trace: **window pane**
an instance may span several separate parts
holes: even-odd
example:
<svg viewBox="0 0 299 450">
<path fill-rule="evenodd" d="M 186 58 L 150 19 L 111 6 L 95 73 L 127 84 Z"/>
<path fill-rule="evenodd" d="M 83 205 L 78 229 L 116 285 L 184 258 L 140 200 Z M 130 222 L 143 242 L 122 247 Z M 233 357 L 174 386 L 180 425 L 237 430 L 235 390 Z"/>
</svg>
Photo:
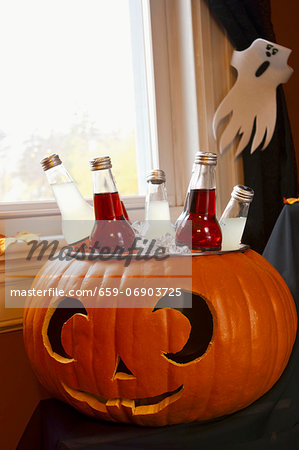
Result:
<svg viewBox="0 0 299 450">
<path fill-rule="evenodd" d="M 138 194 L 138 185 L 136 161 L 136 144 L 134 82 L 133 76 L 129 0 L 11 0 L 1 4 L 0 50 L 1 54 L 0 89 L 0 201 L 27 201 L 49 199 L 53 198 L 39 163 L 44 156 L 51 153 L 58 153 L 72 175 L 76 180 L 83 195 L 92 196 L 92 186 L 88 160 L 95 156 L 108 155 L 112 156 L 113 170 L 121 195 Z"/>
</svg>

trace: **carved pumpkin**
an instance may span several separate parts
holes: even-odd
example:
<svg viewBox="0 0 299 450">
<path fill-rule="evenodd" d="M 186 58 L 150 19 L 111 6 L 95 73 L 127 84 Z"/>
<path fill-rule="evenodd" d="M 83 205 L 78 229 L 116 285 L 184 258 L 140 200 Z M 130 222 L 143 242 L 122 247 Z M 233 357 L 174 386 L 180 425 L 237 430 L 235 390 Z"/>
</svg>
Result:
<svg viewBox="0 0 299 450">
<path fill-rule="evenodd" d="M 91 308 L 91 299 L 99 307 L 104 297 L 94 299 L 43 297 L 41 308 L 35 309 L 42 298 L 29 297 L 24 318 L 24 338 L 28 356 L 41 383 L 55 396 L 86 414 L 96 418 L 154 426 L 210 419 L 229 414 L 248 406 L 270 389 L 279 378 L 287 364 L 295 339 L 297 324 L 295 305 L 286 285 L 278 273 L 263 257 L 252 251 L 196 257 L 192 259 L 192 308 L 167 308 L 167 297 L 147 299 L 147 308 Z M 69 262 L 49 262 L 36 279 L 35 287 L 42 290 L 53 286 L 63 290 L 68 286 L 91 288 L 101 283 L 106 286 L 122 283 L 122 288 L 134 286 L 134 276 L 139 273 L 141 263 L 133 260 L 120 281 L 112 277 L 121 261 L 91 262 L 73 260 Z M 144 280 L 145 286 L 152 286 L 151 267 L 158 263 L 162 273 L 171 275 L 173 264 L 184 263 L 182 258 L 171 257 L 162 262 L 146 262 L 148 277 Z M 191 295 L 184 280 L 169 278 L 169 286 L 181 288 L 185 298 Z M 103 278 L 93 278 L 94 273 Z"/>
</svg>

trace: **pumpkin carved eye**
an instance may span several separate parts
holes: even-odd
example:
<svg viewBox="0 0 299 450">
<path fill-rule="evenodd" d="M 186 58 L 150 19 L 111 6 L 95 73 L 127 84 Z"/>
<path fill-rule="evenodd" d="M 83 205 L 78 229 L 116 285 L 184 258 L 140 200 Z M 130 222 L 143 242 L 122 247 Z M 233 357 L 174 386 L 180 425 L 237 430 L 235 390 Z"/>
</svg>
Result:
<svg viewBox="0 0 299 450">
<path fill-rule="evenodd" d="M 201 357 L 206 351 L 212 339 L 213 333 L 213 316 L 204 298 L 197 294 L 182 290 L 181 289 L 182 295 L 178 297 L 171 297 L 167 294 L 159 300 L 153 311 L 154 312 L 163 308 L 170 308 L 180 311 L 189 321 L 191 325 L 191 329 L 188 341 L 180 351 L 176 353 L 165 353 L 164 356 L 171 361 L 180 364 L 187 364 Z"/>
<path fill-rule="evenodd" d="M 73 316 L 76 314 L 82 314 L 87 316 L 87 313 L 82 302 L 75 298 L 67 297 L 61 301 L 56 308 L 49 322 L 47 333 L 50 345 L 53 352 L 65 358 L 72 359 L 72 356 L 68 355 L 64 349 L 61 340 L 61 334 L 63 325 Z"/>
</svg>

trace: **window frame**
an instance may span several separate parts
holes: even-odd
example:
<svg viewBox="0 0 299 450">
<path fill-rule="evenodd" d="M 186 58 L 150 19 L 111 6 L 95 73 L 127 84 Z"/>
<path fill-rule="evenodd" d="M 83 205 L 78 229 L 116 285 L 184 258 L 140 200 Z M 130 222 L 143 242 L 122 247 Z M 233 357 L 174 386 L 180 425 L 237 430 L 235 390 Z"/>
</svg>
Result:
<svg viewBox="0 0 299 450">
<path fill-rule="evenodd" d="M 183 206 L 195 152 L 199 149 L 208 149 L 217 153 L 217 146 L 211 132 L 212 117 L 219 103 L 233 84 L 233 78 L 230 68 L 232 48 L 226 36 L 212 17 L 204 0 L 130 0 L 134 3 L 135 13 L 142 14 L 145 35 L 141 46 L 147 55 L 145 63 L 147 70 L 137 81 L 137 86 L 146 93 L 146 98 L 141 101 L 146 104 L 148 128 L 151 136 L 143 136 L 139 141 L 140 147 L 147 147 L 146 157 L 147 162 L 140 162 L 138 166 L 141 171 L 158 166 L 167 171 L 167 186 L 169 202 L 172 207 Z M 235 162 L 231 152 L 226 152 L 221 158 L 217 171 L 218 196 L 218 213 L 223 209 L 228 200 L 232 185 L 240 181 L 243 172 L 241 159 Z M 50 216 L 59 214 L 55 200 L 40 201 L 0 203 L 0 233 L 2 232 L 1 221 L 7 217 Z M 145 196 L 143 191 L 142 195 L 127 196 L 122 197 L 129 211 L 140 210 L 144 204 Z"/>
<path fill-rule="evenodd" d="M 152 29 L 150 15 L 151 2 L 148 0 L 130 0 L 130 12 L 131 20 L 137 19 L 137 26 L 131 28 L 131 41 L 135 48 L 135 54 L 133 50 L 133 64 L 135 80 L 135 106 L 138 108 L 141 104 L 144 114 L 136 114 L 136 145 L 140 148 L 145 149 L 145 159 L 141 155 L 141 151 L 137 152 L 137 160 L 138 180 L 142 178 L 148 170 L 158 167 L 163 150 L 159 153 L 157 141 L 157 127 L 156 123 L 157 117 L 156 110 L 155 87 L 155 78 L 157 69 L 154 74 L 153 58 L 151 41 L 152 39 Z M 8 218 L 14 217 L 18 218 L 37 217 L 43 216 L 48 217 L 54 217 L 60 214 L 55 200 L 15 202 L 0 202 L 0 233 L 4 233 L 2 221 Z M 144 208 L 145 196 L 145 184 L 139 183 L 139 187 L 140 195 L 122 196 L 128 210 L 134 213 Z M 171 205 L 176 205 L 174 190 L 173 192 L 172 186 L 169 190 L 169 200 Z M 171 157 L 161 158 L 167 161 L 167 170 L 173 165 Z M 86 199 L 91 205 L 93 199 Z M 58 230 L 53 230 L 53 234 L 57 234 Z M 139 55 L 146 55 L 140 59 Z"/>
<path fill-rule="evenodd" d="M 147 50 L 152 56 L 152 61 L 148 71 L 150 78 L 146 81 L 151 85 L 155 94 L 150 100 L 148 120 L 150 120 L 152 165 L 157 165 L 167 171 L 167 185 L 172 221 L 179 215 L 184 201 L 195 153 L 199 149 L 217 152 L 217 146 L 211 131 L 212 118 L 217 106 L 233 84 L 234 79 L 230 69 L 230 62 L 233 49 L 223 31 L 212 17 L 204 0 L 143 0 L 142 8 L 149 13 L 146 29 L 152 35 L 151 44 Z M 229 198 L 233 185 L 242 182 L 243 174 L 241 158 L 236 161 L 234 157 L 234 148 L 222 155 L 219 154 L 217 172 L 217 216 L 223 210 Z M 0 233 L 4 234 L 5 219 L 11 218 L 20 219 L 39 217 L 52 218 L 60 215 L 55 200 L 40 202 L 0 203 Z M 22 327 L 22 317 L 19 311 L 12 312 L 4 309 L 0 300 L 0 332 L 8 331 Z M 144 214 L 144 195 L 123 198 L 132 220 L 142 219 Z M 4 298 L 3 293 L 5 278 L 4 255 L 0 259 L 0 298 Z M 25 243 L 15 246 L 14 257 L 17 261 L 19 252 L 26 251 Z M 52 234 L 59 234 L 59 230 L 52 230 Z"/>
</svg>

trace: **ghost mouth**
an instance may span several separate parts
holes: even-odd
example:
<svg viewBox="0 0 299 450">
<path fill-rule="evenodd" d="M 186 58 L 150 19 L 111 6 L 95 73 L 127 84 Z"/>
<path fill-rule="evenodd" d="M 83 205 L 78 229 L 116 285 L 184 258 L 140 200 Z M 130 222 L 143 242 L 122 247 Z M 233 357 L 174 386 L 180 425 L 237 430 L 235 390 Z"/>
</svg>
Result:
<svg viewBox="0 0 299 450">
<path fill-rule="evenodd" d="M 71 388 L 67 385 L 63 384 L 65 390 L 72 398 L 81 402 L 85 402 L 92 408 L 98 411 L 108 413 L 110 408 L 119 408 L 123 407 L 131 409 L 133 415 L 142 415 L 155 414 L 180 398 L 183 392 L 183 384 L 176 389 L 153 397 L 130 399 L 120 398 L 106 399 L 97 395 Z"/>
</svg>

